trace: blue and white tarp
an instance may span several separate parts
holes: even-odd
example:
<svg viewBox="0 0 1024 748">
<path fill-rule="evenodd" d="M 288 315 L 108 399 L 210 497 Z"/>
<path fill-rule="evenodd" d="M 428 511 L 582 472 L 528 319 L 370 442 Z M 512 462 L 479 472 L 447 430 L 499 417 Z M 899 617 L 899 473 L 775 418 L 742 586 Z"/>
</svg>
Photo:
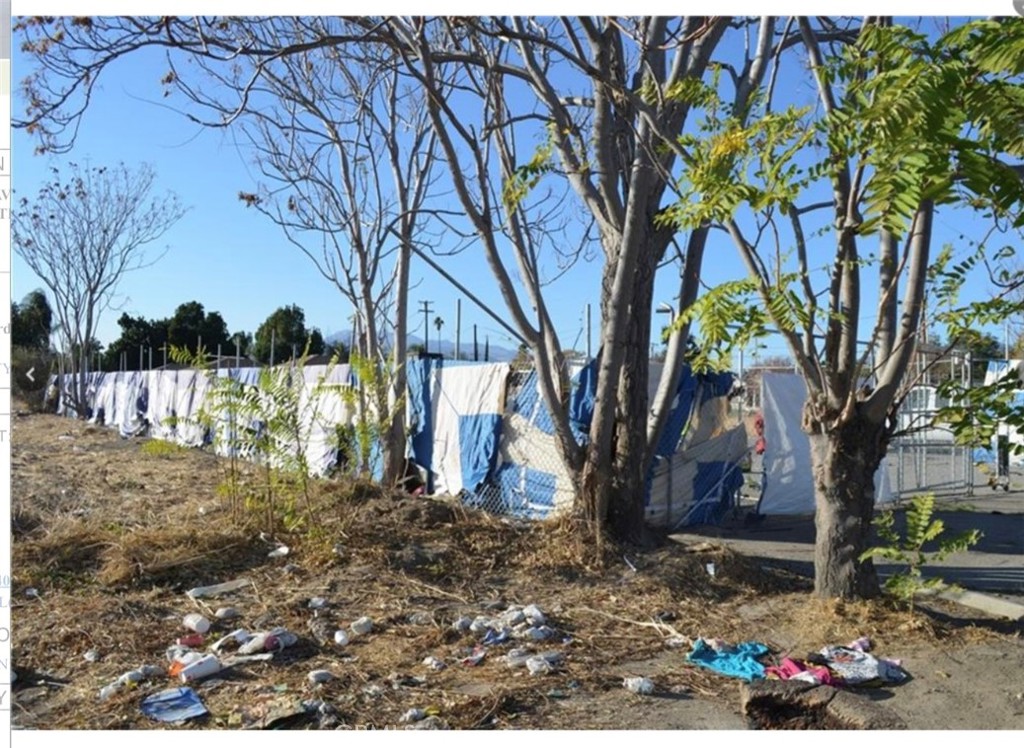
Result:
<svg viewBox="0 0 1024 748">
<path fill-rule="evenodd" d="M 490 476 L 495 467 L 501 431 L 506 382 L 511 368 L 507 363 L 464 365 L 433 362 L 429 368 L 430 418 L 432 437 L 428 467 L 431 473 L 434 492 L 458 495 L 464 490 L 473 491 Z M 422 387 L 425 379 L 417 376 L 418 385 Z"/>
</svg>

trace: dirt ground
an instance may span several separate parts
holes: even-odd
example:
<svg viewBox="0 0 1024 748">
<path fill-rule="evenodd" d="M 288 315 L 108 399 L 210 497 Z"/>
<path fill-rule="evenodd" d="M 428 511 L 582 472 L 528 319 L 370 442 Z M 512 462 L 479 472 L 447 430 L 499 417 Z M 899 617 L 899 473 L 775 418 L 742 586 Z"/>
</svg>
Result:
<svg viewBox="0 0 1024 748">
<path fill-rule="evenodd" d="M 382 494 L 372 487 L 344 480 L 317 482 L 290 515 L 304 526 L 268 532 L 262 509 L 230 506 L 228 461 L 197 450 L 179 450 L 143 439 L 121 440 L 115 431 L 45 415 L 21 413 L 12 418 L 12 582 L 13 724 L 22 729 L 149 729 L 200 730 L 278 727 L 302 729 L 371 728 L 703 730 L 752 728 L 740 712 L 739 681 L 688 665 L 689 642 L 700 637 L 763 642 L 777 659 L 869 636 L 878 655 L 901 660 L 911 679 L 901 685 L 860 691 L 899 715 L 911 729 L 1024 730 L 1024 645 L 1021 625 L 939 601 L 911 612 L 885 601 L 851 605 L 814 600 L 806 577 L 747 558 L 713 542 L 665 545 L 649 550 L 606 548 L 601 563 L 577 529 L 564 524 L 515 524 L 436 500 Z M 193 684 L 208 714 L 175 724 L 154 721 L 139 711 L 143 698 L 181 684 L 162 673 L 99 699 L 100 688 L 144 664 L 168 666 L 167 649 L 187 633 L 181 618 L 198 612 L 215 621 L 200 650 L 237 627 L 256 632 L 283 625 L 298 638 L 267 661 L 242 662 Z M 497 617 L 511 605 L 533 604 L 545 613 L 552 638 L 525 644 L 533 653 L 558 653 L 553 671 L 535 676 L 504 658 L 522 640 L 481 646 L 482 634 L 452 628 L 457 618 Z M 190 599 L 190 588 L 244 578 L 248 584 L 217 599 Z M 340 646 L 333 634 L 364 615 L 373 619 L 373 630 Z M 256 465 L 239 466 L 239 490 L 257 495 L 264 477 Z M 624 677 L 650 677 L 656 691 L 643 697 L 623 688 Z M 214 610 L 234 606 L 241 618 L 218 622 Z M 329 670 L 330 680 L 314 686 L 307 676 L 315 670 Z M 427 719 L 402 722 L 411 709 L 424 710 Z M 429 656 L 446 664 L 441 670 L 424 663 Z M 288 554 L 267 556 L 283 543 Z"/>
</svg>

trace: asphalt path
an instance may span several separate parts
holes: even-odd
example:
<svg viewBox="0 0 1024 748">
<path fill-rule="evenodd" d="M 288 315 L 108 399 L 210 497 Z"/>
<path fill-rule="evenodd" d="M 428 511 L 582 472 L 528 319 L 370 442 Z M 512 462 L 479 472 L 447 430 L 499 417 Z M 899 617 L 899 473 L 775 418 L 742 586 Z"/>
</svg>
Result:
<svg viewBox="0 0 1024 748">
<path fill-rule="evenodd" d="M 975 495 L 941 501 L 934 517 L 942 519 L 949 535 L 976 528 L 983 533 L 981 541 L 969 551 L 953 554 L 943 561 L 937 561 L 924 566 L 924 576 L 938 576 L 965 589 L 986 593 L 1024 604 L 1024 491 L 992 491 L 985 487 L 975 489 Z M 753 507 L 744 507 L 725 518 L 721 525 L 706 525 L 684 528 L 670 537 L 685 544 L 707 541 L 719 542 L 747 556 L 763 559 L 766 564 L 781 566 L 804 575 L 813 576 L 815 528 L 812 516 L 765 516 L 753 523 L 748 515 Z M 899 565 L 876 560 L 876 567 L 883 578 L 904 568 Z M 902 531 L 902 513 L 897 512 L 897 527 Z"/>
</svg>

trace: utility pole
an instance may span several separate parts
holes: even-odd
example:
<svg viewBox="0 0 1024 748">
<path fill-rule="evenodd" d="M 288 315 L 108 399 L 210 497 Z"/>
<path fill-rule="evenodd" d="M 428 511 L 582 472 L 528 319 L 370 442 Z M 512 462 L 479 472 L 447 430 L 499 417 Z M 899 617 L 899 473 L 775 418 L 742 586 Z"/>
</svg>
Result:
<svg viewBox="0 0 1024 748">
<path fill-rule="evenodd" d="M 422 310 L 424 317 L 424 354 L 429 353 L 429 314 L 433 311 L 430 307 L 431 301 L 421 301 Z"/>
<path fill-rule="evenodd" d="M 454 358 L 456 361 L 460 359 L 461 327 L 461 298 L 457 298 L 456 315 L 456 336 Z"/>
<path fill-rule="evenodd" d="M 479 351 L 477 333 L 477 326 L 474 322 L 473 329 L 473 339 L 474 361 L 479 361 Z"/>
</svg>

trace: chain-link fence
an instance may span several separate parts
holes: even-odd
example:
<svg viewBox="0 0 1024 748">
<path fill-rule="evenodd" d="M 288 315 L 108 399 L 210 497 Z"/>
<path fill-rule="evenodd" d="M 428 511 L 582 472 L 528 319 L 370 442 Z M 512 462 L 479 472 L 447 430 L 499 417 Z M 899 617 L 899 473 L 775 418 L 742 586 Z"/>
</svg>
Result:
<svg viewBox="0 0 1024 748">
<path fill-rule="evenodd" d="M 645 490 L 645 518 L 653 525 L 675 528 L 685 524 L 715 523 L 730 509 L 735 507 L 744 481 L 741 465 L 748 451 L 748 438 L 743 424 L 729 428 L 729 395 L 732 377 L 685 377 L 678 395 Z M 514 370 L 509 377 L 500 443 L 498 465 L 491 479 L 462 497 L 466 504 L 500 515 L 540 519 L 571 508 L 575 497 L 574 485 L 557 449 L 553 421 L 540 393 L 534 370 Z M 579 414 L 570 407 L 570 423 L 578 440 L 585 439 Z"/>
<path fill-rule="evenodd" d="M 553 421 L 540 393 L 536 372 L 531 369 L 514 369 L 509 376 L 505 400 L 505 410 L 502 421 L 497 468 L 489 480 L 463 497 L 465 504 L 493 513 L 515 517 L 541 519 L 572 506 L 574 491 L 570 477 L 564 466 L 555 441 Z"/>
</svg>

